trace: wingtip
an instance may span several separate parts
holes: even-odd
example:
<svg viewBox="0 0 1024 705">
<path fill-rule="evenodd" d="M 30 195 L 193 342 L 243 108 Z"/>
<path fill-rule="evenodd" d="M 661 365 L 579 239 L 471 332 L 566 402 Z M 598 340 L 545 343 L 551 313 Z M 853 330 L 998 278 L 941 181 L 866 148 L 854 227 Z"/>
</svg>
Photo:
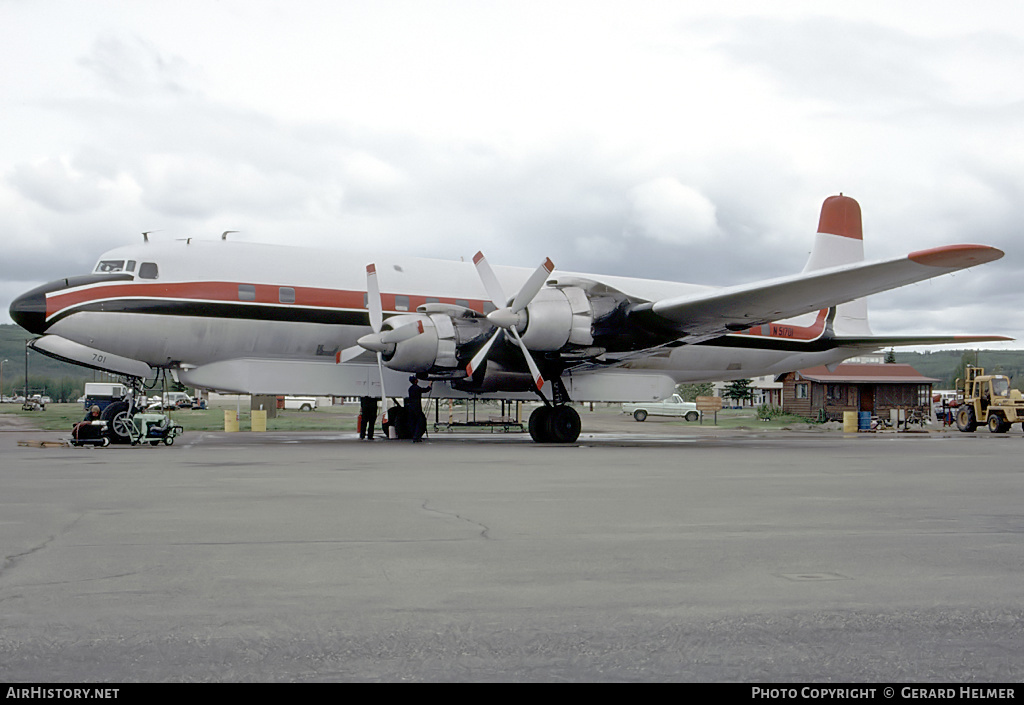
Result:
<svg viewBox="0 0 1024 705">
<path fill-rule="evenodd" d="M 915 263 L 927 266 L 946 268 L 961 268 L 974 266 L 997 260 L 1003 257 L 1005 253 L 1001 250 L 986 245 L 966 244 L 958 244 L 917 251 L 911 253 L 906 257 Z"/>
</svg>

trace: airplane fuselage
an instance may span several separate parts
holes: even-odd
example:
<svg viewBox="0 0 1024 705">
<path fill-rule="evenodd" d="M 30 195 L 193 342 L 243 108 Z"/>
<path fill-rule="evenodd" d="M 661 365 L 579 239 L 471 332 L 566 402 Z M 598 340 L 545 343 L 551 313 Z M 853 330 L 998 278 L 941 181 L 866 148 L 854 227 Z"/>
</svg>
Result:
<svg viewBox="0 0 1024 705">
<path fill-rule="evenodd" d="M 92 275 L 52 282 L 21 297 L 10 309 L 26 329 L 82 345 L 94 357 L 108 353 L 143 362 L 151 368 L 172 368 L 184 383 L 227 391 L 282 394 L 379 395 L 375 359 L 370 355 L 337 365 L 337 355 L 368 333 L 365 268 L 371 256 L 337 251 L 230 242 L 192 240 L 121 247 L 102 254 Z M 564 366 L 571 398 L 578 401 L 626 401 L 667 396 L 676 383 L 752 377 L 840 361 L 859 351 L 830 345 L 825 311 L 736 333 L 705 344 L 673 346 L 671 340 L 652 341 L 622 331 L 603 337 L 596 323 L 591 348 L 581 347 L 577 362 Z M 377 257 L 376 263 L 385 318 L 412 314 L 423 304 L 453 304 L 485 314 L 492 306 L 471 263 L 424 259 Z M 558 280 L 597 280 L 636 301 L 653 301 L 712 289 L 691 284 L 558 271 Z M 525 268 L 495 267 L 495 273 L 506 291 L 516 292 L 532 271 Z M 390 372 L 388 394 L 400 393 L 407 371 Z M 485 391 L 484 396 L 509 398 L 529 396 L 523 389 Z M 444 395 L 465 396 L 455 379 Z"/>
</svg>

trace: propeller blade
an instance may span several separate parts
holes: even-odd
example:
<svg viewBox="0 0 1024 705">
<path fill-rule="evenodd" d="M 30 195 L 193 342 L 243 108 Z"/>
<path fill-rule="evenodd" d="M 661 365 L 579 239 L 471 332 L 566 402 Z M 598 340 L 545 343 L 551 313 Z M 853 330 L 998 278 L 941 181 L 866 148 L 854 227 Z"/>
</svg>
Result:
<svg viewBox="0 0 1024 705">
<path fill-rule="evenodd" d="M 423 333 L 424 329 L 422 320 L 419 320 L 403 325 L 395 329 L 383 331 L 379 337 L 381 342 L 388 345 L 395 344 L 412 338 Z"/>
<path fill-rule="evenodd" d="M 466 370 L 469 377 L 473 376 L 474 371 L 480 368 L 486 358 L 489 351 L 498 336 L 502 333 L 502 329 L 498 328 L 489 340 L 485 343 L 467 366 Z"/>
<path fill-rule="evenodd" d="M 500 309 L 507 306 L 507 299 L 499 282 L 482 252 L 478 252 L 473 258 L 474 265 L 475 265 L 479 276 L 489 297 L 496 308 Z"/>
<path fill-rule="evenodd" d="M 381 352 L 377 352 L 377 359 L 381 388 L 381 397 L 383 409 L 382 420 L 382 424 L 386 424 L 388 421 L 387 409 L 388 399 L 385 389 L 383 367 L 383 356 Z"/>
<path fill-rule="evenodd" d="M 532 355 L 522 340 L 518 332 L 515 328 L 511 328 L 512 335 L 516 340 L 524 356 L 531 373 L 533 381 L 539 391 L 544 385 L 544 380 Z"/>
<path fill-rule="evenodd" d="M 530 277 L 517 294 L 510 308 L 513 313 L 517 313 L 523 309 L 530 303 L 540 290 L 555 267 L 552 261 L 548 257 Z"/>
<path fill-rule="evenodd" d="M 366 267 L 367 277 L 367 294 L 370 325 L 374 333 L 379 333 L 382 327 L 383 317 L 382 303 L 375 265 L 371 263 Z"/>
<path fill-rule="evenodd" d="M 336 355 L 336 363 L 339 364 L 346 363 L 367 351 L 365 347 L 358 345 L 339 351 Z"/>
</svg>

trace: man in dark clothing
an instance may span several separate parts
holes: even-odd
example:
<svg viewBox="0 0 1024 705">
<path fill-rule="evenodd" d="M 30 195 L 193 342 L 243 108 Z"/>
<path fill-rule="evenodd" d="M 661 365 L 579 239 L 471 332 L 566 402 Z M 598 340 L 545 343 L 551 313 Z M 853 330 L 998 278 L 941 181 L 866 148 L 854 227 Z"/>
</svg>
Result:
<svg viewBox="0 0 1024 705">
<path fill-rule="evenodd" d="M 409 377 L 411 383 L 405 405 L 412 435 L 413 442 L 420 442 L 426 430 L 427 421 L 422 408 L 422 399 L 423 393 L 429 391 L 433 385 L 430 384 L 425 388 L 419 386 L 417 377 L 414 375 Z"/>
<path fill-rule="evenodd" d="M 376 398 L 368 396 L 364 396 L 360 398 L 360 415 L 361 419 L 359 431 L 361 439 L 373 440 L 374 430 L 377 412 L 377 402 Z"/>
<path fill-rule="evenodd" d="M 92 426 L 94 421 L 99 421 L 101 417 L 100 409 L 98 405 L 93 405 L 85 416 L 83 421 L 76 424 L 73 428 L 73 438 L 78 439 L 84 436 L 89 437 L 90 432 L 85 430 L 88 427 Z M 93 435 L 90 437 L 95 437 L 99 432 L 99 428 L 92 430 Z"/>
</svg>

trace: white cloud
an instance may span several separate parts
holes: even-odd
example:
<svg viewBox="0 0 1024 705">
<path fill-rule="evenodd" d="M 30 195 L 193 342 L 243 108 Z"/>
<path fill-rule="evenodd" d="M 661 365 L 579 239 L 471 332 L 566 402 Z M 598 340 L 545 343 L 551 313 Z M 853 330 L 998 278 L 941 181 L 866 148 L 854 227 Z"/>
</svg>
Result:
<svg viewBox="0 0 1024 705">
<path fill-rule="evenodd" d="M 98 207 L 102 203 L 109 186 L 103 178 L 90 174 L 85 174 L 73 168 L 64 157 L 50 157 L 35 163 L 24 163 L 15 165 L 8 179 L 9 184 L 26 198 L 45 208 L 68 214 L 80 213 Z"/>
<path fill-rule="evenodd" d="M 683 245 L 714 237 L 718 232 L 715 204 L 697 190 L 671 177 L 659 177 L 630 189 L 630 201 L 631 209 L 625 234 L 634 237 L 645 237 L 662 243 Z"/>
</svg>

